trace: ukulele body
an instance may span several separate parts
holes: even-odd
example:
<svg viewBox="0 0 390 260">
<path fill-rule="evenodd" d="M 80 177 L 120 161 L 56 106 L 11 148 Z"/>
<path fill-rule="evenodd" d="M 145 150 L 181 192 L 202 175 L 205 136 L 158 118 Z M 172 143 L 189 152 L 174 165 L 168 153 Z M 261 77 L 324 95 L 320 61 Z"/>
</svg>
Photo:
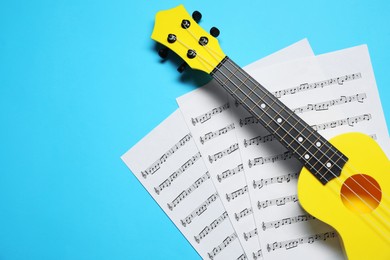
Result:
<svg viewBox="0 0 390 260">
<path fill-rule="evenodd" d="M 334 178 L 325 185 L 321 184 L 306 168 L 302 169 L 298 181 L 298 195 L 300 203 L 305 210 L 317 218 L 330 225 L 338 232 L 343 244 L 345 253 L 349 260 L 362 259 L 390 259 L 390 162 L 377 143 L 369 136 L 358 133 L 349 133 L 335 137 L 329 141 L 349 158 L 343 169 L 339 178 Z M 375 201 L 371 196 L 367 196 L 367 191 L 374 195 Z M 362 203 L 360 198 L 364 199 L 367 203 Z M 356 175 L 352 179 L 347 177 L 352 175 Z M 350 192 L 350 187 L 355 193 Z M 365 187 L 366 191 L 360 187 Z"/>
</svg>

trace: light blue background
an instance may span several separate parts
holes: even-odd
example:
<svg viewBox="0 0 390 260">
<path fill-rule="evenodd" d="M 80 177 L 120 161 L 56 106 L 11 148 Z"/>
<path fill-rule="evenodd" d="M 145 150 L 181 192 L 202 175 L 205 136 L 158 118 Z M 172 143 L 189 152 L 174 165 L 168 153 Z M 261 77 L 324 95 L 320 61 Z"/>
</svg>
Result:
<svg viewBox="0 0 390 260">
<path fill-rule="evenodd" d="M 120 156 L 177 108 L 175 98 L 201 85 L 205 80 L 194 79 L 193 73 L 177 74 L 178 60 L 161 62 L 150 37 L 156 12 L 183 3 L 189 11 L 200 10 L 204 16 L 200 26 L 206 28 L 216 26 L 221 30 L 220 43 L 227 54 L 243 66 L 305 37 L 309 39 L 316 54 L 368 43 L 379 90 L 388 123 L 390 115 L 390 72 L 390 29 L 389 25 L 390 1 L 315 1 L 311 0 L 279 1 L 262 0 L 218 1 L 127 1 L 77 0 L 41 1 L 2 0 L 0 6 L 0 259 L 199 259 L 198 255 L 121 161 Z"/>
</svg>

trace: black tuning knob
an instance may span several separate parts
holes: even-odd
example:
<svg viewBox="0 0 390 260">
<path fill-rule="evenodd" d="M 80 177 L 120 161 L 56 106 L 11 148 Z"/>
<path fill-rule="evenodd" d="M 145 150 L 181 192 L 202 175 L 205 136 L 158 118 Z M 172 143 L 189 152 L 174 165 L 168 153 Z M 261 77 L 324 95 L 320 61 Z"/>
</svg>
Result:
<svg viewBox="0 0 390 260">
<path fill-rule="evenodd" d="M 215 27 L 212 27 L 210 30 L 210 34 L 214 37 L 218 37 L 220 33 L 219 29 Z"/>
<path fill-rule="evenodd" d="M 194 11 L 192 14 L 192 18 L 198 23 L 201 19 L 202 18 L 202 14 L 198 11 Z"/>
<path fill-rule="evenodd" d="M 177 71 L 180 73 L 181 73 L 186 69 L 187 65 L 187 64 L 188 63 L 184 62 L 178 67 Z"/>
<path fill-rule="evenodd" d="M 170 50 L 166 47 L 161 49 L 158 51 L 159 56 L 163 59 L 167 58 L 168 54 L 168 50 Z"/>
</svg>

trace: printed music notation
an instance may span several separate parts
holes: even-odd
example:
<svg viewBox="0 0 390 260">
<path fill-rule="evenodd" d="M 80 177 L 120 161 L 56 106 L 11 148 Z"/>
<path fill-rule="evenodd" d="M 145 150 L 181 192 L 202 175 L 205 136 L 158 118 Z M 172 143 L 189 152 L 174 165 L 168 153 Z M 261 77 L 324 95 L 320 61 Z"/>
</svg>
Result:
<svg viewBox="0 0 390 260">
<path fill-rule="evenodd" d="M 250 117 L 245 117 L 244 119 L 240 119 L 239 125 L 241 126 L 239 127 L 243 127 L 244 125 L 248 125 L 260 123 L 258 122 L 260 121 L 253 116 L 248 116 Z"/>
<path fill-rule="evenodd" d="M 249 139 L 244 139 L 244 147 L 246 148 L 247 146 L 254 145 L 259 145 L 260 143 L 264 143 L 269 142 L 275 140 L 275 136 L 273 134 L 269 134 L 264 136 L 259 136 Z"/>
<path fill-rule="evenodd" d="M 202 124 L 210 119 L 214 116 L 221 113 L 226 110 L 229 109 L 230 105 L 229 102 L 219 107 L 217 107 L 207 112 L 206 113 L 194 118 L 191 118 L 191 121 L 194 126 L 198 123 L 200 123 Z"/>
<path fill-rule="evenodd" d="M 155 192 L 159 195 L 161 191 L 170 186 L 174 180 L 180 176 L 183 173 L 191 166 L 194 165 L 197 160 L 201 158 L 201 153 L 199 152 L 193 156 L 177 170 L 173 173 L 163 182 L 157 187 L 154 187 Z"/>
<path fill-rule="evenodd" d="M 252 208 L 245 208 L 245 209 L 239 212 L 240 213 L 235 213 L 234 215 L 237 222 L 241 219 L 252 214 L 253 212 Z"/>
<path fill-rule="evenodd" d="M 216 219 L 210 224 L 204 228 L 202 230 L 198 235 L 194 236 L 195 241 L 198 243 L 204 238 L 212 231 L 220 225 L 224 220 L 228 218 L 228 213 L 225 211 L 223 214 Z"/>
<path fill-rule="evenodd" d="M 296 203 L 298 200 L 298 196 L 296 195 L 289 195 L 291 196 L 287 196 L 274 199 L 266 200 L 257 202 L 257 206 L 259 210 L 263 208 L 263 209 L 272 206 L 282 206 L 286 204 L 287 203 Z"/>
<path fill-rule="evenodd" d="M 317 131 L 326 130 L 326 129 L 335 128 L 339 126 L 347 125 L 352 127 L 359 122 L 368 121 L 372 118 L 371 114 L 364 114 L 362 115 L 356 116 L 324 123 L 316 125 L 313 125 L 312 128 Z M 276 140 L 274 135 L 272 134 L 267 134 L 269 135 L 262 136 L 258 136 L 248 139 L 244 139 L 243 143 L 245 148 L 252 145 L 257 145 L 275 140 Z M 243 120 L 243 124 L 245 125 L 254 123 L 258 123 L 259 121 L 253 117 L 248 117 Z M 374 134 L 375 135 L 371 135 L 375 140 L 376 135 Z M 241 124 L 241 120 L 243 119 L 240 119 L 240 126 Z"/>
<path fill-rule="evenodd" d="M 312 244 L 317 241 L 325 241 L 329 239 L 337 237 L 337 235 L 335 231 L 331 231 L 331 232 L 318 233 L 318 234 L 306 236 L 295 239 L 278 242 L 275 242 L 271 244 L 267 244 L 267 250 L 268 252 L 275 251 L 275 250 L 285 248 L 286 250 L 295 248 L 301 244 Z"/>
<path fill-rule="evenodd" d="M 256 259 L 261 258 L 263 257 L 262 250 L 261 248 L 260 250 L 259 250 L 255 253 L 252 254 L 254 260 L 258 260 Z"/>
<path fill-rule="evenodd" d="M 317 131 L 324 130 L 337 127 L 340 126 L 348 125 L 348 126 L 352 127 L 359 122 L 368 121 L 372 118 L 371 114 L 365 114 L 361 115 L 352 117 L 348 117 L 343 119 L 333 121 L 317 125 L 312 126 L 313 129 Z"/>
<path fill-rule="evenodd" d="M 362 103 L 365 98 L 366 100 L 367 96 L 365 93 L 360 93 L 362 94 L 357 94 L 349 96 L 340 96 L 340 98 L 313 104 L 307 104 L 307 105 L 292 109 L 293 112 L 298 114 L 299 113 L 304 113 L 310 111 L 322 111 L 327 110 L 332 106 L 344 104 L 352 102 L 356 102 Z M 243 118 L 245 119 L 240 119 L 240 127 L 244 127 L 242 126 L 247 125 L 255 124 L 259 123 L 259 120 L 252 116 L 248 117 Z M 274 136 L 270 135 L 266 135 L 263 139 L 259 139 L 256 144 L 258 144 L 262 142 L 272 141 Z M 252 140 L 256 138 L 253 138 L 249 140 Z M 249 145 L 254 143 L 248 143 Z M 245 141 L 244 143 L 244 144 L 246 148 Z M 264 139 L 267 138 L 271 140 Z"/>
<path fill-rule="evenodd" d="M 217 178 L 219 182 L 240 172 L 243 171 L 243 164 L 239 164 L 238 166 L 232 169 L 229 169 L 225 171 L 220 174 L 217 175 Z"/>
<path fill-rule="evenodd" d="M 249 239 L 258 235 L 257 228 L 256 228 L 253 230 L 248 232 L 244 232 L 243 235 L 245 240 L 247 241 Z"/>
<path fill-rule="evenodd" d="M 288 159 L 291 159 L 293 155 L 292 152 L 288 151 L 285 152 L 280 154 L 268 156 L 269 157 L 258 157 L 253 159 L 249 159 L 248 164 L 249 168 L 253 167 L 251 166 L 262 165 L 268 163 L 274 163 L 278 161 L 284 161 Z"/>
<path fill-rule="evenodd" d="M 234 144 L 220 152 L 217 153 L 213 155 L 209 155 L 208 157 L 211 164 L 219 159 L 223 158 L 223 157 L 232 153 L 238 149 L 239 147 L 238 143 L 236 143 Z"/>
<path fill-rule="evenodd" d="M 200 137 L 200 141 L 202 145 L 203 144 L 207 141 L 212 140 L 212 139 L 227 133 L 228 132 L 234 129 L 235 129 L 235 127 L 234 123 L 232 123 L 225 127 L 220 129 L 213 132 L 206 133 L 205 135 Z"/>
<path fill-rule="evenodd" d="M 224 249 L 230 244 L 237 238 L 237 234 L 235 233 L 233 233 L 225 239 L 224 239 L 222 243 L 216 247 L 210 252 L 208 253 L 209 257 L 211 260 Z"/>
<path fill-rule="evenodd" d="M 196 145 L 197 135 L 189 135 L 185 119 L 180 110 L 176 111 L 154 129 L 121 157 L 126 164 L 154 199 L 203 259 L 208 259 L 208 253 L 219 244 L 228 236 L 235 232 L 222 201 L 213 183 L 211 174 L 202 160 L 201 155 Z M 213 259 L 224 259 L 228 256 L 238 257 L 245 252 L 237 239 Z M 146 169 L 147 174 L 153 174 L 155 167 L 159 170 L 153 175 L 149 175 L 145 178 L 140 173 Z M 199 239 L 198 244 L 194 237 Z M 209 225 L 208 229 L 204 227 Z"/>
<path fill-rule="evenodd" d="M 266 178 L 268 179 L 253 180 L 253 185 L 254 189 L 258 188 L 259 189 L 263 188 L 265 186 L 272 184 L 274 184 L 286 182 L 288 183 L 289 182 L 293 179 L 297 179 L 299 175 L 299 173 L 297 172 L 295 173 L 291 173 L 283 175 L 276 177 Z"/>
<path fill-rule="evenodd" d="M 207 172 L 198 179 L 188 188 L 182 191 L 172 202 L 168 203 L 167 204 L 168 208 L 172 211 L 174 207 L 175 207 L 189 195 L 198 188 L 202 184 L 207 180 L 210 179 L 210 174 Z"/>
<path fill-rule="evenodd" d="M 145 170 L 143 171 L 141 171 L 143 178 L 147 178 L 148 175 L 151 175 L 155 173 L 160 167 L 163 163 L 165 163 L 168 158 L 175 153 L 178 149 L 182 147 L 191 140 L 192 136 L 190 132 L 189 134 L 185 135 L 181 140 L 174 145 L 157 160 L 150 166 Z"/>
<path fill-rule="evenodd" d="M 237 190 L 231 193 L 227 194 L 226 193 L 226 198 L 228 202 L 231 200 L 233 200 L 241 195 L 242 195 L 248 192 L 248 187 L 247 185 L 245 186 L 244 187 Z"/>
<path fill-rule="evenodd" d="M 285 218 L 273 221 L 266 222 L 262 222 L 262 228 L 264 231 L 271 228 L 275 228 L 276 229 L 282 226 L 289 225 L 297 223 L 309 221 L 314 219 L 316 218 L 308 214 L 301 214 L 303 215 L 293 216 L 294 217 Z"/>
<path fill-rule="evenodd" d="M 362 103 L 364 99 L 368 98 L 367 97 L 365 93 L 361 93 L 359 94 L 348 96 L 341 96 L 340 98 L 314 104 L 308 104 L 308 105 L 293 109 L 292 111 L 295 113 L 302 113 L 310 111 L 322 111 L 330 109 L 328 108 L 330 107 L 347 103 L 353 102 L 357 102 Z"/>
<path fill-rule="evenodd" d="M 245 254 L 243 254 L 239 256 L 236 260 L 247 260 L 247 258 Z"/>
<path fill-rule="evenodd" d="M 299 86 L 286 89 L 277 91 L 273 93 L 275 97 L 280 98 L 283 96 L 288 95 L 294 94 L 300 92 L 311 90 L 319 88 L 322 88 L 326 86 L 330 86 L 335 84 L 342 85 L 346 82 L 361 78 L 361 73 L 354 73 L 352 74 L 348 74 L 344 76 L 341 76 L 322 81 L 320 81 L 312 83 L 308 83 L 300 84 Z"/>
<path fill-rule="evenodd" d="M 185 227 L 187 226 L 185 225 L 192 223 L 192 221 L 196 216 L 200 216 L 202 214 L 206 211 L 208 206 L 214 202 L 218 200 L 216 199 L 219 198 L 218 192 L 213 193 L 210 197 L 194 210 L 184 219 L 180 220 L 182 225 Z"/>
</svg>

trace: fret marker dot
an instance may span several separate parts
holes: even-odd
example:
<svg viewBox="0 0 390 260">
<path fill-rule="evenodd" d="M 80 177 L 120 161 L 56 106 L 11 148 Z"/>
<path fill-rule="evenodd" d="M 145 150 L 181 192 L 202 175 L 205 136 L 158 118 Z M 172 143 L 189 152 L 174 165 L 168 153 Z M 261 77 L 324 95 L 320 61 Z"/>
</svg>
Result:
<svg viewBox="0 0 390 260">
<path fill-rule="evenodd" d="M 302 137 L 298 137 L 298 141 L 301 142 L 303 141 L 303 138 Z"/>
<path fill-rule="evenodd" d="M 305 154 L 304 158 L 307 159 L 311 158 L 310 157 L 310 155 L 309 154 Z"/>
<path fill-rule="evenodd" d="M 266 106 L 264 103 L 259 106 L 264 109 Z"/>
<path fill-rule="evenodd" d="M 329 169 L 332 165 L 329 161 L 326 165 Z"/>
<path fill-rule="evenodd" d="M 282 121 L 281 117 L 280 119 L 279 117 L 277 120 L 278 123 L 281 123 Z"/>
<path fill-rule="evenodd" d="M 321 146 L 321 143 L 320 142 L 316 142 L 316 146 L 319 147 Z"/>
</svg>

